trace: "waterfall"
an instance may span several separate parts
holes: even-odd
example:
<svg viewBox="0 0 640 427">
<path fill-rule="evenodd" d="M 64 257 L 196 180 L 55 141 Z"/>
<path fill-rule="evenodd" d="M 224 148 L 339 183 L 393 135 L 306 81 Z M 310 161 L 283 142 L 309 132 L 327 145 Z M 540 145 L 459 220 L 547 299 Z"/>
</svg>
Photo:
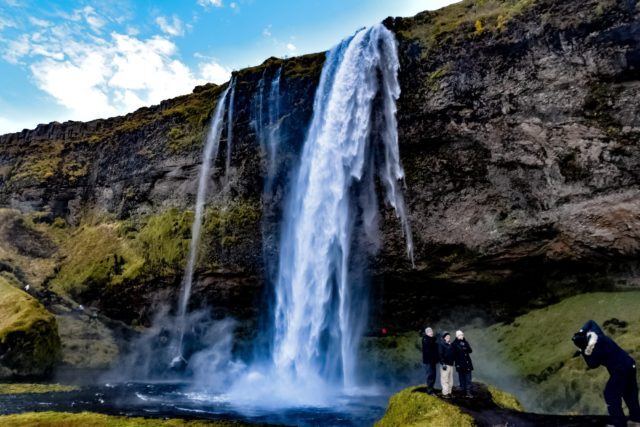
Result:
<svg viewBox="0 0 640 427">
<path fill-rule="evenodd" d="M 226 150 L 225 173 L 225 182 L 228 184 L 230 166 L 231 160 L 231 156 L 233 144 L 233 118 L 234 112 L 235 90 L 235 77 L 232 77 L 230 84 L 230 89 L 229 102 L 227 112 L 227 143 Z"/>
<path fill-rule="evenodd" d="M 191 239 L 189 247 L 188 259 L 182 281 L 182 287 L 178 310 L 178 317 L 179 339 L 176 350 L 177 354 L 171 365 L 181 364 L 186 362 L 182 356 L 184 335 L 186 326 L 186 316 L 193 280 L 193 275 L 197 258 L 199 242 L 208 184 L 210 170 L 217 156 L 224 118 L 225 104 L 228 94 L 232 85 L 230 84 L 218 100 L 206 139 L 199 174 L 194 218 L 191 230 Z"/>
<path fill-rule="evenodd" d="M 265 193 L 270 194 L 276 172 L 277 164 L 277 151 L 279 143 L 280 115 L 280 81 L 282 68 L 280 67 L 277 71 L 271 83 L 270 87 L 268 105 L 269 131 L 268 137 L 266 143 L 269 156 L 268 160 L 267 177 L 265 188 Z"/>
<path fill-rule="evenodd" d="M 409 259 L 413 258 L 412 240 L 400 184 L 405 176 L 399 158 L 395 102 L 401 94 L 397 77 L 399 67 L 395 37 L 381 23 L 371 28 L 361 30 L 328 52 L 315 97 L 312 121 L 305 141 L 298 171 L 292 182 L 285 208 L 282 226 L 278 270 L 275 286 L 275 304 L 273 316 L 273 341 L 271 358 L 276 380 L 301 386 L 315 384 L 337 385 L 344 390 L 357 386 L 357 351 L 366 321 L 368 307 L 364 282 L 367 255 L 374 254 L 379 245 L 376 175 L 384 187 L 387 203 L 393 208 L 403 227 Z"/>
</svg>

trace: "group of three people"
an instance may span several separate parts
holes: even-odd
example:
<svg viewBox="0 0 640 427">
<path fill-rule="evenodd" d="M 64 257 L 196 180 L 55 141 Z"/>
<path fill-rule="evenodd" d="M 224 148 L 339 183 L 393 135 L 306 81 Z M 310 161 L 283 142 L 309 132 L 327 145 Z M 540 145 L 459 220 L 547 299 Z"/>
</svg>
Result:
<svg viewBox="0 0 640 427">
<path fill-rule="evenodd" d="M 471 397 L 473 364 L 470 356 L 472 349 L 461 330 L 456 331 L 456 339 L 452 342 L 449 332 L 443 332 L 440 336 L 436 335 L 431 327 L 425 328 L 425 334 L 422 339 L 422 351 L 423 361 L 426 371 L 426 383 L 428 393 L 433 394 L 436 377 L 437 364 L 440 364 L 440 378 L 442 390 L 442 396 L 450 399 L 453 386 L 453 367 L 455 366 L 459 379 L 460 387 L 467 397 Z"/>
</svg>

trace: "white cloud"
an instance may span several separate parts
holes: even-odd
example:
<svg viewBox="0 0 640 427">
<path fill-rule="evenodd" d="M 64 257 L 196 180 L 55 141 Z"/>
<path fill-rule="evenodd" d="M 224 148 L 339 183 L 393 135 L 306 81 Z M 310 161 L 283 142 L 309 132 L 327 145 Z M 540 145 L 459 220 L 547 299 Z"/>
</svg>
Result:
<svg viewBox="0 0 640 427">
<path fill-rule="evenodd" d="M 262 32 L 263 36 L 267 37 L 271 37 L 272 35 L 272 30 L 271 32 L 272 26 L 273 25 L 268 25 L 268 26 L 264 28 Z"/>
<path fill-rule="evenodd" d="M 13 132 L 18 132 L 22 130 L 35 127 L 35 123 L 30 120 L 20 120 L 12 119 L 0 116 L 0 135 Z"/>
<path fill-rule="evenodd" d="M 229 6 L 231 7 L 229 8 L 236 9 L 237 7 L 237 3 L 235 2 L 231 2 Z"/>
<path fill-rule="evenodd" d="M 214 7 L 223 7 L 223 3 L 222 0 L 197 0 L 197 3 L 201 6 L 205 8 Z"/>
<path fill-rule="evenodd" d="M 210 82 L 221 84 L 230 79 L 230 71 L 211 57 L 197 54 L 194 66 L 190 67 L 180 59 L 178 48 L 171 38 L 184 32 L 187 27 L 176 17 L 158 17 L 156 22 L 164 33 L 148 37 L 141 37 L 133 27 L 123 26 L 122 30 L 104 34 L 107 21 L 91 7 L 83 7 L 66 15 L 54 25 L 44 26 L 33 23 L 32 31 L 16 36 L 12 39 L 0 38 L 0 55 L 11 63 L 21 65 L 29 73 L 36 86 L 64 108 L 62 112 L 46 117 L 33 116 L 19 124 L 7 115 L 0 117 L 0 133 L 19 130 L 17 126 L 34 127 L 38 121 L 88 120 L 127 113 L 146 105 L 156 104 L 165 99 L 191 92 L 195 86 Z"/>
<path fill-rule="evenodd" d="M 291 52 L 295 52 L 297 49 L 297 47 L 292 43 L 288 43 L 286 46 L 287 50 L 289 50 Z"/>
<path fill-rule="evenodd" d="M 74 10 L 72 14 L 68 18 L 73 21 L 77 21 L 84 20 L 90 27 L 94 32 L 100 32 L 102 28 L 106 23 L 106 19 L 98 14 L 98 12 L 91 6 L 86 6 L 83 8 Z"/>
<path fill-rule="evenodd" d="M 182 21 L 174 14 L 171 19 L 161 16 L 155 19 L 157 24 L 163 32 L 172 36 L 182 36 L 184 33 L 184 29 Z"/>
<path fill-rule="evenodd" d="M 4 30 L 6 28 L 14 28 L 16 27 L 16 23 L 12 19 L 0 16 L 0 31 Z"/>
<path fill-rule="evenodd" d="M 39 27 L 48 27 L 52 24 L 49 21 L 31 16 L 30 18 L 29 16 L 29 20 L 32 25 Z"/>
<path fill-rule="evenodd" d="M 231 75 L 230 69 L 229 70 L 218 63 L 213 61 L 206 63 L 200 63 L 200 74 L 203 78 L 209 82 L 212 82 L 216 84 L 220 84 L 225 82 L 230 79 Z"/>
<path fill-rule="evenodd" d="M 6 61 L 12 64 L 17 64 L 21 58 L 29 53 L 30 49 L 30 43 L 28 34 L 23 34 L 16 39 L 8 41 L 7 46 L 2 56 Z"/>
<path fill-rule="evenodd" d="M 56 102 L 68 110 L 68 116 L 64 119 L 86 120 L 126 113 L 143 106 L 158 103 L 165 99 L 191 92 L 194 86 L 210 82 L 221 84 L 229 79 L 230 71 L 211 58 L 199 56 L 200 62 L 195 72 L 177 58 L 178 52 L 176 45 L 168 38 L 158 35 L 145 39 L 132 35 L 113 33 L 107 38 L 94 37 L 85 41 L 77 41 L 61 28 L 51 28 L 46 35 L 30 36 L 25 34 L 16 40 L 12 56 L 4 55 L 16 62 L 27 57 L 31 60 L 30 71 L 38 88 L 50 95 Z M 55 38 L 61 36 L 61 40 Z"/>
</svg>

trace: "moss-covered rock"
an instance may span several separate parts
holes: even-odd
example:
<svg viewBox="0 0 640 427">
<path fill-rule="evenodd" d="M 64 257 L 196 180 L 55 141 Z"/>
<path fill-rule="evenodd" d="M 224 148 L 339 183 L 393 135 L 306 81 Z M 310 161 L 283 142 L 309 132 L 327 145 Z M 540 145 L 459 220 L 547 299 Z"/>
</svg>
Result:
<svg viewBox="0 0 640 427">
<path fill-rule="evenodd" d="M 498 406 L 502 408 L 507 409 L 518 411 L 524 411 L 524 408 L 520 402 L 515 396 L 500 389 L 492 385 L 487 385 L 487 389 L 491 396 L 492 401 Z"/>
<path fill-rule="evenodd" d="M 72 413 L 46 411 L 48 412 L 34 412 L 12 415 L 0 416 L 0 424 L 7 427 L 65 427 L 72 426 L 95 427 L 155 427 L 159 426 L 174 427 L 217 427 L 240 426 L 245 424 L 228 421 L 191 421 L 179 419 L 150 419 L 138 417 L 128 417 L 112 416 L 90 412 Z"/>
<path fill-rule="evenodd" d="M 0 376 L 39 376 L 49 373 L 60 358 L 60 351 L 61 345 L 55 318 L 36 300 L 28 294 L 10 285 L 4 278 L 0 277 Z"/>
<path fill-rule="evenodd" d="M 419 387 L 409 387 L 392 396 L 390 399 L 388 407 L 383 418 L 376 423 L 376 427 L 416 426 L 415 427 L 421 426 L 462 427 L 475 425 L 472 417 L 464 412 L 458 407 L 439 398 L 419 391 Z"/>
</svg>

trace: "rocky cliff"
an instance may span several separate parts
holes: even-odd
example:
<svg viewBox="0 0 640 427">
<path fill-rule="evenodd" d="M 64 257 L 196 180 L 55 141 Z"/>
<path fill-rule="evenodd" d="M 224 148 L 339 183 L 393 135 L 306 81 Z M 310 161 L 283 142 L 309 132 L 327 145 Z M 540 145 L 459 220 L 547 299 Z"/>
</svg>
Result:
<svg viewBox="0 0 640 427">
<path fill-rule="evenodd" d="M 407 18 L 388 19 L 384 23 L 396 33 L 400 51 L 402 93 L 398 107 L 401 158 L 406 172 L 406 196 L 416 248 L 414 269 L 407 259 L 399 225 L 391 210 L 385 211 L 382 251 L 375 261 L 372 276 L 373 330 L 382 324 L 395 330 L 412 328 L 457 310 L 462 321 L 477 315 L 491 319 L 509 317 L 530 306 L 587 290 L 639 287 L 640 228 L 640 6 L 634 0 L 476 0 Z M 185 261 L 203 139 L 216 101 L 224 87 L 205 85 L 190 94 L 120 117 L 83 123 L 54 123 L 0 137 L 0 204 L 7 226 L 0 229 L 0 274 L 31 289 L 57 316 L 86 329 L 94 318 L 112 341 L 113 319 L 128 324 L 147 324 L 160 304 L 175 301 Z M 235 72 L 236 89 L 230 169 L 224 168 L 227 142 L 223 136 L 207 207 L 194 304 L 210 304 L 219 317 L 229 312 L 241 319 L 255 322 L 277 245 L 278 218 L 289 174 L 294 168 L 312 111 L 313 97 L 325 56 L 318 54 L 283 60 L 271 58 L 260 66 Z M 281 132 L 272 192 L 263 194 L 268 158 L 256 132 L 260 92 L 282 70 L 279 128 Z M 73 352 L 63 339 L 63 358 L 74 361 Z M 103 336 L 86 330 L 86 337 Z M 83 303 L 81 311 L 68 310 Z"/>
</svg>

